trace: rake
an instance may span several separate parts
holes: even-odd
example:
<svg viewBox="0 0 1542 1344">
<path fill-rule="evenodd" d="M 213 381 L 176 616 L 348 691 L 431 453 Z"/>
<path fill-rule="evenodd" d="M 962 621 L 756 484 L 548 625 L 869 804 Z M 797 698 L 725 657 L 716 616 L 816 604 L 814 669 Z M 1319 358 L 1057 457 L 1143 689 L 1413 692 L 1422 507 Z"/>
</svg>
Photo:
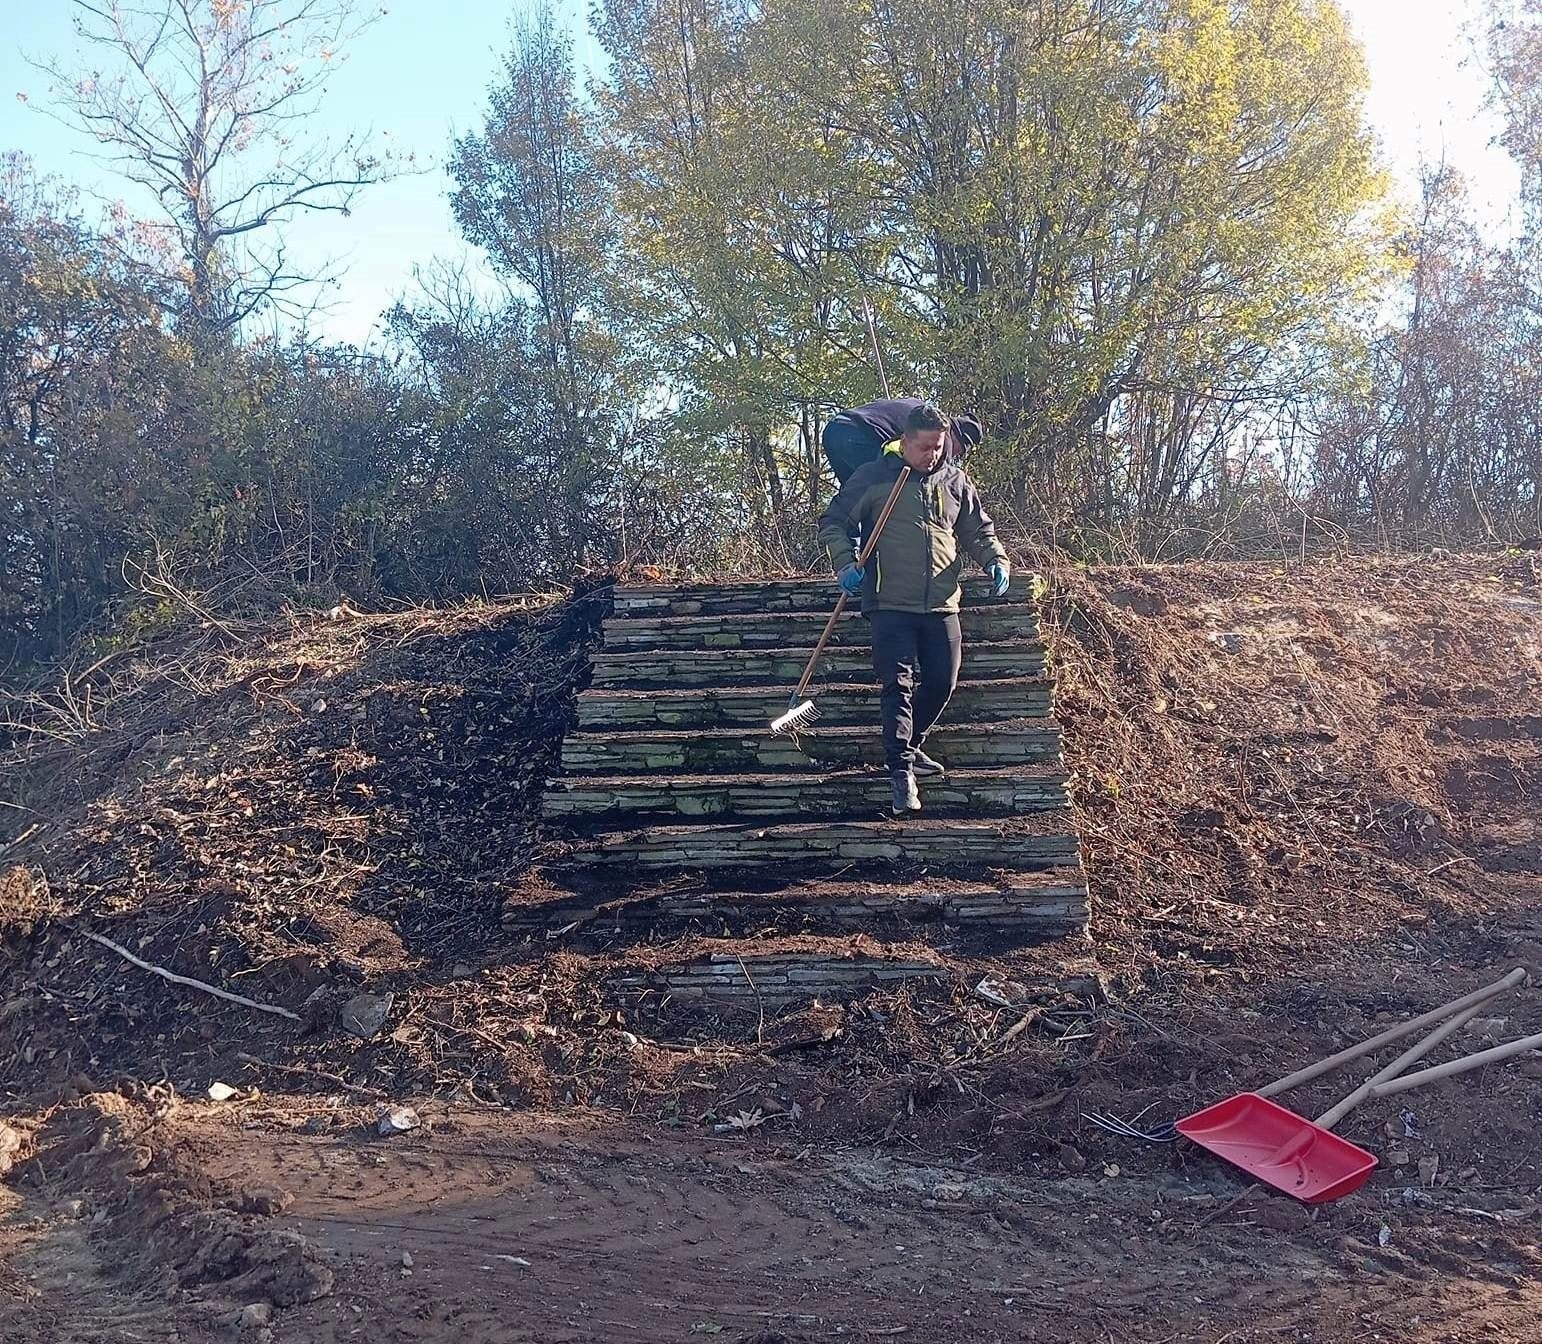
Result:
<svg viewBox="0 0 1542 1344">
<path fill-rule="evenodd" d="M 804 699 L 818 660 L 848 601 L 848 596 L 843 589 L 796 687 L 790 698 L 788 711 L 771 722 L 770 730 L 773 735 L 795 735 L 818 718 L 818 708 L 812 698 Z M 864 568 L 910 474 L 910 467 L 903 466 L 870 537 L 860 552 L 857 562 L 858 568 Z M 864 293 L 862 300 L 863 312 L 874 355 L 884 397 L 889 398 L 891 393 L 870 301 Z"/>
<path fill-rule="evenodd" d="M 848 594 L 842 589 L 834 608 L 806 664 L 802 676 L 790 698 L 788 710 L 770 724 L 772 735 L 794 735 L 818 719 L 819 711 L 813 698 L 805 698 L 819 659 L 848 601 Z M 870 535 L 864 543 L 856 563 L 859 568 L 865 568 L 876 546 L 911 472 L 911 467 L 903 465 Z"/>
</svg>

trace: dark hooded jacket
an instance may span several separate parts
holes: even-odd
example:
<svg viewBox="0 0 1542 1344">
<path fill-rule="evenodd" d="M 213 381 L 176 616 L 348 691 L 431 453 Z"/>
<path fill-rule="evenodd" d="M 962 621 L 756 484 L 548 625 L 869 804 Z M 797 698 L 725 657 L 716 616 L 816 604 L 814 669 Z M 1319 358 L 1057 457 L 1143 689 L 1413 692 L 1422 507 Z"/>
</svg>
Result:
<svg viewBox="0 0 1542 1344">
<path fill-rule="evenodd" d="M 988 570 L 993 563 L 1007 558 L 973 483 L 959 466 L 946 461 L 926 475 L 912 470 L 866 568 L 861 605 L 863 611 L 890 610 L 924 613 L 957 611 L 960 603 L 960 582 L 966 558 Z M 855 561 L 868 530 L 875 524 L 904 465 L 901 455 L 889 453 L 858 468 L 837 494 L 820 519 L 820 538 L 836 573 Z"/>
</svg>

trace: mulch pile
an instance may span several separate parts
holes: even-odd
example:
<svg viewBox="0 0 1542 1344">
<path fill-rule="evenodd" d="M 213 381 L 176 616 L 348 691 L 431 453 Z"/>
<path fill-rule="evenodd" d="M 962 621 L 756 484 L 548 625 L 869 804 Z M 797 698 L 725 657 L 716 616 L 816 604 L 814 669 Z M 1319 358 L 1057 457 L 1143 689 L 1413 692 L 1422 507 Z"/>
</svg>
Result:
<svg viewBox="0 0 1542 1344">
<path fill-rule="evenodd" d="M 435 612 L 293 620 L 285 629 L 201 631 L 81 679 L 60 714 L 28 701 L 36 732 L 14 731 L 3 771 L 14 807 L 0 812 L 0 1085 L 12 1103 L 140 1079 L 200 1094 L 212 1081 L 364 1104 L 423 1094 L 521 1106 L 601 1106 L 672 1123 L 887 1141 L 940 1140 L 1000 1161 L 1082 1161 L 1081 1109 L 1183 1109 L 1462 992 L 1515 958 L 1542 958 L 1538 795 L 1542 780 L 1542 595 L 1530 566 L 1499 555 L 1430 560 L 1347 559 L 1320 566 L 1199 565 L 1090 571 L 1048 562 L 1047 618 L 1094 912 L 1091 941 L 970 956 L 957 979 L 764 1018 L 727 1011 L 641 1011 L 606 994 L 607 968 L 641 949 L 503 932 L 498 915 L 511 894 L 542 891 L 538 807 L 608 602 L 603 585 L 549 601 Z M 106 934 L 147 962 L 298 1013 L 295 1023 L 170 986 L 81 935 Z M 1509 1096 L 1471 1122 L 1472 1144 L 1525 1145 Z M 661 929 L 649 956 L 664 957 L 681 930 Z"/>
</svg>

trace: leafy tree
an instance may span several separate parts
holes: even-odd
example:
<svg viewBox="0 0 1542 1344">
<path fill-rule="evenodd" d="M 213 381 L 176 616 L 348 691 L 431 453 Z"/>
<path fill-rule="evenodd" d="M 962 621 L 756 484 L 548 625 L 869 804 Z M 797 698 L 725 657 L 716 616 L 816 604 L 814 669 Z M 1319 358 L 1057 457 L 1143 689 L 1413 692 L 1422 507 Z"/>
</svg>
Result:
<svg viewBox="0 0 1542 1344">
<path fill-rule="evenodd" d="M 505 307 L 490 319 L 478 315 L 473 334 L 463 326 L 409 324 L 420 352 L 431 342 L 459 365 L 459 347 L 469 333 L 490 365 L 472 381 L 483 391 L 498 389 L 499 414 L 485 427 L 487 460 L 500 462 L 500 491 L 523 497 L 519 513 L 541 545 L 542 566 L 568 571 L 610 549 L 607 522 L 626 506 L 619 493 L 636 365 L 626 348 L 613 299 L 615 239 L 610 188 L 597 162 L 595 139 L 575 87 L 571 42 L 557 33 L 550 10 L 539 10 L 518 27 L 483 130 L 457 140 L 451 162 L 454 213 L 467 239 L 481 247 L 505 286 Z"/>
<path fill-rule="evenodd" d="M 4 617 L 0 657 L 21 656 L 60 645 L 112 586 L 122 553 L 124 518 L 133 513 L 153 473 L 148 434 L 158 416 L 157 374 L 177 367 L 178 353 L 159 324 L 166 295 L 81 223 L 69 194 L 36 175 L 28 161 L 13 154 L 0 163 L 0 501 L 4 501 L 0 539 L 0 615 Z"/>
</svg>

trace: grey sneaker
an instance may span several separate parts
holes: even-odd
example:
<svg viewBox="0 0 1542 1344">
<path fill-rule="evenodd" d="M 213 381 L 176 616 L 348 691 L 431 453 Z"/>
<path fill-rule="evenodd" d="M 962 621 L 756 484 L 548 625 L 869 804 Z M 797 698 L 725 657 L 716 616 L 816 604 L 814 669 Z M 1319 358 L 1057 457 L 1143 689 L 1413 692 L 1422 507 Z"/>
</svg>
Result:
<svg viewBox="0 0 1542 1344">
<path fill-rule="evenodd" d="M 908 771 L 895 771 L 891 777 L 893 791 L 891 809 L 896 816 L 921 810 L 921 802 L 914 775 Z"/>
<path fill-rule="evenodd" d="M 940 778 L 946 776 L 946 770 L 943 764 L 925 753 L 917 746 L 913 751 L 913 772 L 919 776 L 932 776 Z"/>
</svg>

